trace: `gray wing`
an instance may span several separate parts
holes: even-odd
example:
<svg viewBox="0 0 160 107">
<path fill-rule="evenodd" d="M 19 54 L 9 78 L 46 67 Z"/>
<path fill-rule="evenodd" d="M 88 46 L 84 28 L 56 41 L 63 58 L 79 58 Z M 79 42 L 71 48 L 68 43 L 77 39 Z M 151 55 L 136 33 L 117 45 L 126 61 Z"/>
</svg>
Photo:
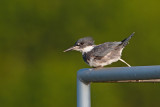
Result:
<svg viewBox="0 0 160 107">
<path fill-rule="evenodd" d="M 107 42 L 105 43 L 104 43 L 95 47 L 92 51 L 92 53 L 91 51 L 92 56 L 98 57 L 102 57 L 106 55 L 111 52 L 111 51 L 117 49 L 115 48 L 119 47 L 119 45 L 123 42 Z"/>
</svg>

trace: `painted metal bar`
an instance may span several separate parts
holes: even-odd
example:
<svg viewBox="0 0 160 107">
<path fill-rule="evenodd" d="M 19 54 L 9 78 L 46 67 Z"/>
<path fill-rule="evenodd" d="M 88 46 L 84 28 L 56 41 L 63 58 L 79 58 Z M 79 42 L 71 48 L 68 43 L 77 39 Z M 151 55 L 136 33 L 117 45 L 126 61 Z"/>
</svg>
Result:
<svg viewBox="0 0 160 107">
<path fill-rule="evenodd" d="M 93 82 L 113 82 L 117 81 L 132 80 L 143 80 L 156 79 L 160 79 L 160 67 L 159 65 L 157 66 L 146 66 L 128 67 L 118 67 L 110 68 L 96 69 L 98 70 L 92 69 L 82 69 L 77 72 L 77 107 L 89 107 L 91 106 L 90 99 L 90 83 Z"/>
<path fill-rule="evenodd" d="M 77 78 L 77 107 L 90 107 L 91 106 L 90 99 L 90 84 L 86 84 L 79 80 L 79 78 Z"/>
<path fill-rule="evenodd" d="M 94 82 L 102 82 L 113 81 L 130 80 L 141 80 L 156 79 L 160 79 L 160 66 L 139 66 L 135 67 L 119 67 L 109 68 L 97 69 L 99 70 L 91 69 L 82 69 L 78 71 L 78 78 L 85 83 Z"/>
</svg>

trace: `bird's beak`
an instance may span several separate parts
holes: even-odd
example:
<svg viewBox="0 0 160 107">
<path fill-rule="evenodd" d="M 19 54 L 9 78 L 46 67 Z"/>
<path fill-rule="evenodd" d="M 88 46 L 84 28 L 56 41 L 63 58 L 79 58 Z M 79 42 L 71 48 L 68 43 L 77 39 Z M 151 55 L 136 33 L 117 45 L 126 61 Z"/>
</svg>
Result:
<svg viewBox="0 0 160 107">
<path fill-rule="evenodd" d="M 77 46 L 73 46 L 63 51 L 64 52 L 70 51 L 75 49 L 76 47 Z"/>
</svg>

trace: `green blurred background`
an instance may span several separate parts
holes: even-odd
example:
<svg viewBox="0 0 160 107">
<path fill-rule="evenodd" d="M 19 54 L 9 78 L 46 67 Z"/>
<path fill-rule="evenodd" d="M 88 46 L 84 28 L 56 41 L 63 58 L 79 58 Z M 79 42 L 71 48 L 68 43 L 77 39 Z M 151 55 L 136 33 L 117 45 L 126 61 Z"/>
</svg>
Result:
<svg viewBox="0 0 160 107">
<path fill-rule="evenodd" d="M 88 68 L 89 66 L 84 63 L 81 57 L 81 54 L 77 52 L 73 52 L 63 53 L 62 51 L 73 45 L 78 38 L 87 36 L 91 36 L 95 39 L 95 43 L 98 44 L 108 41 L 118 41 L 122 40 L 133 32 L 136 32 L 134 37 L 131 40 L 129 45 L 124 49 L 122 58 L 128 62 L 131 66 L 155 65 L 159 65 L 160 43 L 160 0 L 154 0 L 94 0 L 90 1 L 82 0 L 34 0 L 1 0 L 0 3 L 0 107 L 76 107 L 76 72 L 82 68 Z M 99 83 L 97 84 L 92 84 L 92 107 L 151 107 L 159 106 L 160 84 L 156 83 Z M 117 62 L 107 67 L 127 66 L 121 62 Z"/>
</svg>

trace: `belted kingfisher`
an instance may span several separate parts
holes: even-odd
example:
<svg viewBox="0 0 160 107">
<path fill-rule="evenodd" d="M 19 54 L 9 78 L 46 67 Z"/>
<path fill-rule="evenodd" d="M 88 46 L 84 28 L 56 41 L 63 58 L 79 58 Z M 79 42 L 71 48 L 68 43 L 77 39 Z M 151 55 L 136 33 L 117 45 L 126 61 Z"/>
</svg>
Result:
<svg viewBox="0 0 160 107">
<path fill-rule="evenodd" d="M 129 37 L 119 42 L 106 42 L 102 44 L 98 45 L 95 45 L 94 43 L 94 39 L 93 41 L 92 37 L 87 37 L 81 38 L 73 45 L 75 46 L 73 46 L 63 52 L 66 52 L 72 50 L 74 50 L 82 52 L 83 60 L 90 66 L 96 68 L 102 67 L 110 64 L 114 62 L 117 62 L 119 60 L 121 61 L 130 67 L 132 67 L 129 64 L 122 59 L 121 60 L 122 51 L 124 48 L 128 43 L 128 42 L 134 34 L 136 32 L 133 32 Z"/>
</svg>

